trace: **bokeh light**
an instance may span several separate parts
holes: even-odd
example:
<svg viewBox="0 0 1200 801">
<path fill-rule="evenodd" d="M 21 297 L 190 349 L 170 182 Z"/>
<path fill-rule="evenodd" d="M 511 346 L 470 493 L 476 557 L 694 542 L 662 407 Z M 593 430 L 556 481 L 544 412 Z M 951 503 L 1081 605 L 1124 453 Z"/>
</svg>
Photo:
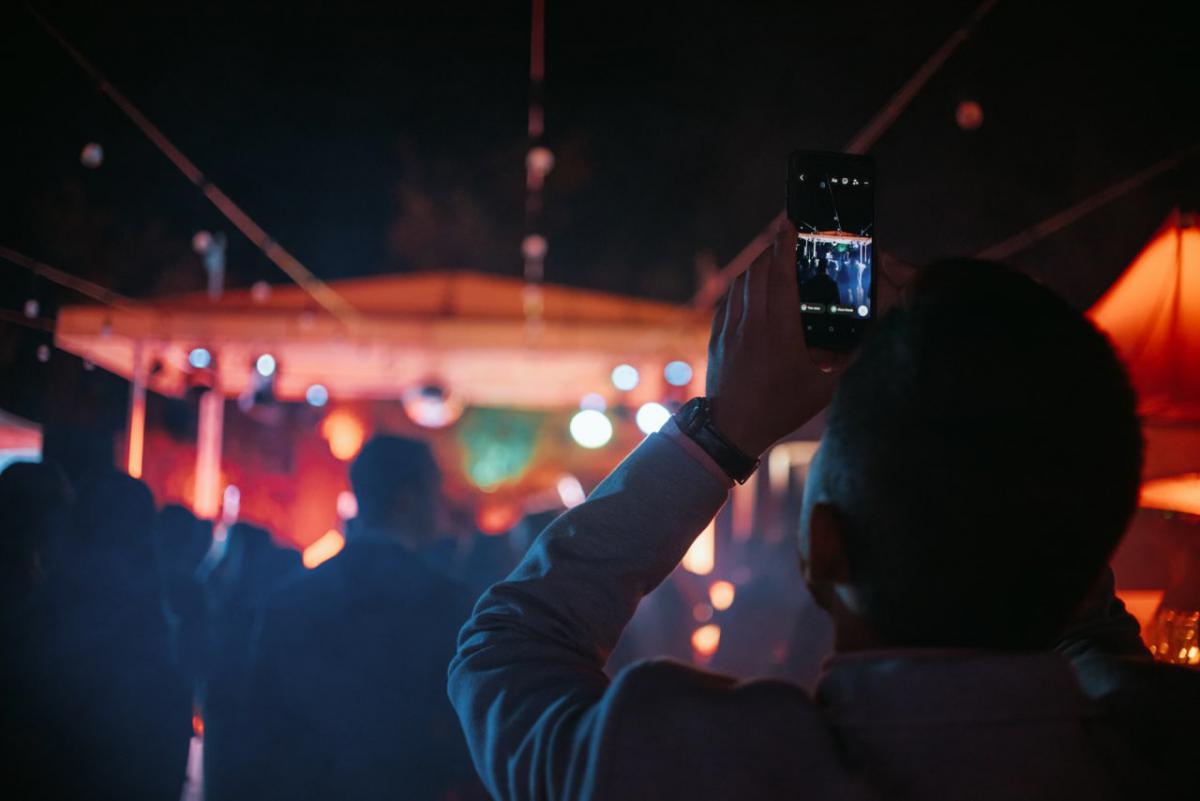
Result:
<svg viewBox="0 0 1200 801">
<path fill-rule="evenodd" d="M 607 416 L 602 412 L 588 409 L 580 411 L 573 416 L 568 427 L 572 437 L 576 443 L 585 448 L 594 449 L 602 447 L 612 439 L 613 433 L 613 425 Z"/>
<path fill-rule="evenodd" d="M 191 367 L 197 369 L 206 369 L 211 365 L 212 361 L 211 353 L 205 348 L 200 347 L 190 350 L 188 357 L 188 362 Z"/>
<path fill-rule="evenodd" d="M 270 377 L 275 373 L 277 365 L 275 358 L 270 354 L 262 354 L 257 359 L 255 363 L 255 369 L 262 377 Z"/>
<path fill-rule="evenodd" d="M 691 638 L 691 644 L 696 654 L 703 659 L 711 657 L 719 649 L 721 631 L 719 626 L 715 624 L 707 624 L 695 630 Z"/>
<path fill-rule="evenodd" d="M 636 424 L 643 433 L 650 434 L 659 431 L 672 416 L 665 406 L 656 402 L 648 402 L 640 407 L 636 414 Z"/>
<path fill-rule="evenodd" d="M 664 369 L 664 378 L 667 383 L 673 386 L 685 386 L 690 383 L 693 377 L 693 371 L 690 365 L 683 361 L 676 360 L 668 363 Z"/>
<path fill-rule="evenodd" d="M 637 369 L 631 365 L 627 364 L 621 364 L 614 368 L 611 374 L 611 380 L 613 384 L 618 390 L 625 391 L 630 391 L 636 388 L 640 380 L 640 377 Z"/>
<path fill-rule="evenodd" d="M 315 407 L 321 407 L 325 406 L 329 398 L 329 394 L 327 389 L 323 384 L 311 384 L 307 389 L 305 395 L 307 403 Z"/>
<path fill-rule="evenodd" d="M 342 461 L 348 461 L 354 458 L 362 447 L 366 434 L 365 426 L 358 418 L 346 411 L 339 410 L 330 414 L 321 423 L 321 434 L 327 440 L 330 450 L 334 457 Z"/>
<path fill-rule="evenodd" d="M 735 587 L 731 582 L 723 580 L 713 581 L 709 588 L 709 597 L 712 607 L 718 611 L 724 611 L 730 607 L 734 601 L 736 593 Z"/>
</svg>

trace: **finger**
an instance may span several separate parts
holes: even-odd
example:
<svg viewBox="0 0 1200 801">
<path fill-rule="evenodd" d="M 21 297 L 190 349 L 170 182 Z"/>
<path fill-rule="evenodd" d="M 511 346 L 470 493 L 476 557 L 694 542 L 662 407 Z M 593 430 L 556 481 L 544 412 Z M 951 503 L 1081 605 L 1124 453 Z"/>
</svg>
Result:
<svg viewBox="0 0 1200 801">
<path fill-rule="evenodd" d="M 773 256 L 770 266 L 768 284 L 768 298 L 773 319 L 777 319 L 777 315 L 796 305 L 798 301 L 798 290 L 795 264 L 796 254 L 797 230 L 786 217 L 780 223 L 773 245 Z"/>
<path fill-rule="evenodd" d="M 728 296 L 727 318 L 724 331 L 728 334 L 736 333 L 740 328 L 746 312 L 745 305 L 745 296 L 746 272 L 744 271 L 734 279 L 729 291 Z"/>
<path fill-rule="evenodd" d="M 722 294 L 715 305 L 710 331 L 710 348 L 718 339 L 724 327 L 727 313 L 728 299 L 728 292 Z"/>
<path fill-rule="evenodd" d="M 754 323 L 766 323 L 770 275 L 774 258 L 774 241 L 754 260 L 747 272 L 748 276 L 745 297 L 748 318 Z"/>
</svg>

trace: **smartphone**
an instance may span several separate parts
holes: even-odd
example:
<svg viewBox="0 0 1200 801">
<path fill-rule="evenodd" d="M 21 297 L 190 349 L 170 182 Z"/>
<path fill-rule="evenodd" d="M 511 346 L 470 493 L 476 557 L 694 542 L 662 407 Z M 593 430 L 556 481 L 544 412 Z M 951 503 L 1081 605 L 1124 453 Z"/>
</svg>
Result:
<svg viewBox="0 0 1200 801">
<path fill-rule="evenodd" d="M 873 161 L 869 157 L 837 153 L 798 151 L 789 154 L 787 176 L 787 213 L 798 232 L 795 254 L 802 324 L 808 346 L 848 352 L 857 346 L 872 320 L 876 306 L 874 247 L 874 204 L 875 174 Z"/>
</svg>

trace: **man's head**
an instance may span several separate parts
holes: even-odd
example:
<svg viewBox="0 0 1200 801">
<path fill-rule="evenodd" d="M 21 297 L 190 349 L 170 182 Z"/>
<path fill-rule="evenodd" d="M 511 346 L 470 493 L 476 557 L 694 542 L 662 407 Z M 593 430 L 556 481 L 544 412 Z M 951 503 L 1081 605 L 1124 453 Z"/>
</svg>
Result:
<svg viewBox="0 0 1200 801">
<path fill-rule="evenodd" d="M 810 471 L 801 524 L 801 564 L 816 599 L 833 612 L 843 648 L 857 645 L 1036 648 L 1047 646 L 1086 595 L 1121 536 L 1137 503 L 1142 445 L 1132 386 L 1105 338 L 1060 298 L 1022 275 L 989 263 L 954 261 L 928 267 L 911 289 L 908 301 L 882 319 L 838 385 L 821 449 Z"/>
<path fill-rule="evenodd" d="M 428 445 L 422 441 L 387 435 L 375 436 L 366 443 L 350 468 L 350 482 L 356 497 L 358 509 L 357 524 L 374 530 L 392 532 L 414 541 L 432 536 L 435 528 L 440 479 L 439 469 Z"/>
</svg>

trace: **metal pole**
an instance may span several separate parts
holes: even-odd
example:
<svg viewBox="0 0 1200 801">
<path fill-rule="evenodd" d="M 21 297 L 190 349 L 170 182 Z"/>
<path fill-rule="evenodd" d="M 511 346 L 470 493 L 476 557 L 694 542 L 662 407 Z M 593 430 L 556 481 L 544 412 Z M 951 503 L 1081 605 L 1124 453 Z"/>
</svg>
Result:
<svg viewBox="0 0 1200 801">
<path fill-rule="evenodd" d="M 139 340 L 134 345 L 129 406 L 127 421 L 127 435 L 126 464 L 127 472 L 132 478 L 140 479 L 143 473 L 143 468 L 146 414 L 146 385 L 147 375 L 144 343 Z"/>
<path fill-rule="evenodd" d="M 215 519 L 220 511 L 221 491 L 220 485 L 223 430 L 224 396 L 214 388 L 200 397 L 193 507 L 194 512 L 199 518 L 211 520 Z"/>
</svg>

